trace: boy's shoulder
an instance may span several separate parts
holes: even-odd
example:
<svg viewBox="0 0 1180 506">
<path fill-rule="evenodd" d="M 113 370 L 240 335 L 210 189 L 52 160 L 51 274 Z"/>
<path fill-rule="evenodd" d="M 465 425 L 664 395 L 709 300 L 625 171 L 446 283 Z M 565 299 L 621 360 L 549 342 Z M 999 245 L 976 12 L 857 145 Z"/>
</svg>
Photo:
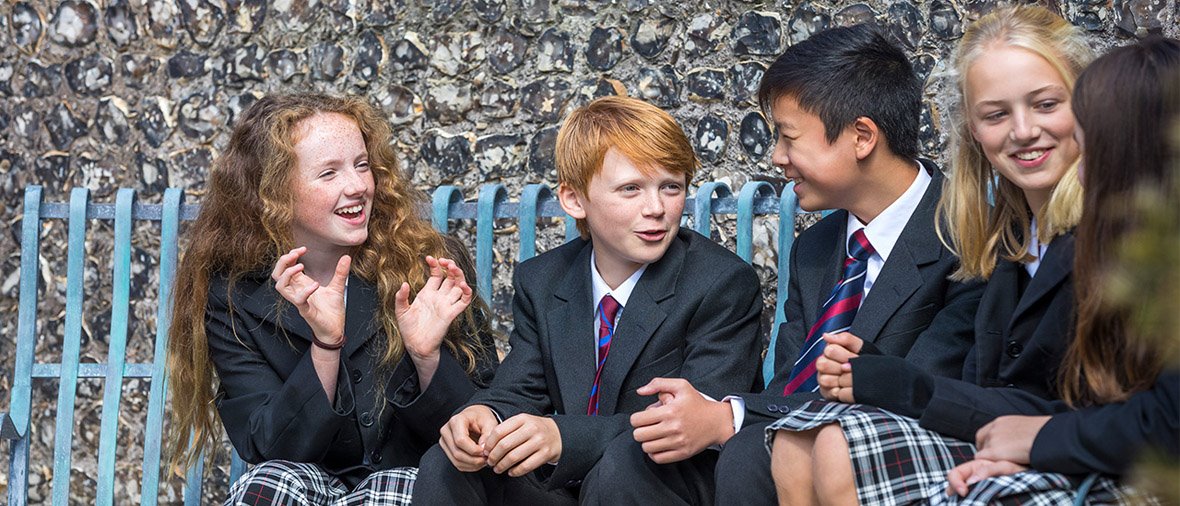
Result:
<svg viewBox="0 0 1180 506">
<path fill-rule="evenodd" d="M 523 276 L 527 279 L 544 273 L 553 272 L 563 273 L 574 267 L 577 262 L 584 257 L 584 261 L 588 263 L 590 245 L 587 239 L 575 238 L 555 248 L 548 250 L 518 264 L 515 269 L 518 276 Z"/>
<path fill-rule="evenodd" d="M 732 251 L 709 238 L 687 228 L 681 228 L 661 259 L 650 265 L 649 269 L 656 268 L 660 270 L 668 269 L 680 273 L 698 273 L 705 274 L 731 271 L 736 269 L 753 271 L 751 267 Z M 550 284 L 556 275 L 564 276 L 569 270 L 579 268 L 582 263 L 586 263 L 588 272 L 590 248 L 589 241 L 579 238 L 565 243 L 558 247 L 540 254 L 517 265 L 515 274 L 521 282 L 548 280 Z"/>
</svg>

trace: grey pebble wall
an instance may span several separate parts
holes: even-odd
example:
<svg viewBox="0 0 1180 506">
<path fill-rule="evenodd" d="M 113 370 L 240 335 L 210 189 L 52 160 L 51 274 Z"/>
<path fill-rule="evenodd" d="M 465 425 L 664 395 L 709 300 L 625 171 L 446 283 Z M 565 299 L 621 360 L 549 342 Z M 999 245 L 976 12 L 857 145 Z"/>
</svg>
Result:
<svg viewBox="0 0 1180 506">
<path fill-rule="evenodd" d="M 456 0 L 413 2 L 405 0 L 87 0 L 0 2 L 0 182 L 4 206 L 0 247 L 0 398 L 8 399 L 16 321 L 20 207 L 25 185 L 44 184 L 47 201 L 66 201 L 71 187 L 90 187 L 93 201 L 113 202 L 115 188 L 134 187 L 143 201 L 158 202 L 165 187 L 186 187 L 189 202 L 200 201 L 208 168 L 228 139 L 229 125 L 257 98 L 270 92 L 312 90 L 368 96 L 393 123 L 400 162 L 419 188 L 458 184 L 471 199 L 480 183 L 503 182 L 513 199 L 527 183 L 556 183 L 552 152 L 560 119 L 572 108 L 609 93 L 639 96 L 667 110 L 682 123 L 704 165 L 697 181 L 725 180 L 735 189 L 750 179 L 775 180 L 779 174 L 768 162 L 773 133 L 752 99 L 765 66 L 782 50 L 823 28 L 875 21 L 908 51 L 927 86 L 920 148 L 926 156 L 945 160 L 947 112 L 944 90 L 950 54 L 965 25 L 997 5 L 993 0 L 852 1 Z M 1059 7 L 1101 50 L 1153 32 L 1177 36 L 1176 0 L 1063 0 Z M 92 232 L 86 283 L 88 293 L 82 360 L 105 361 L 110 307 L 110 226 L 98 224 Z M 59 223 L 44 230 L 39 358 L 60 355 L 60 318 L 64 305 L 64 227 Z M 155 308 L 154 225 L 137 229 L 133 274 L 133 338 L 128 351 L 137 360 L 150 360 Z M 102 383 L 83 381 L 75 441 L 76 450 L 72 494 L 79 503 L 91 503 Z M 127 382 L 116 503 L 137 499 L 146 382 Z M 34 462 L 49 462 L 56 383 L 49 383 L 34 394 Z M 514 233 L 497 236 L 498 262 L 494 304 L 505 327 Z M 32 502 L 48 499 L 49 469 L 31 469 Z M 762 246 L 754 262 L 773 288 L 774 250 Z M 760 245 L 774 244 L 775 224 L 761 223 L 755 238 Z M 215 471 L 206 492 L 222 498 L 221 471 Z M 179 500 L 176 482 L 162 490 L 162 500 Z M 544 240 L 557 242 L 562 227 L 553 225 Z M 6 487 L 7 471 L 0 462 L 0 492 Z"/>
</svg>

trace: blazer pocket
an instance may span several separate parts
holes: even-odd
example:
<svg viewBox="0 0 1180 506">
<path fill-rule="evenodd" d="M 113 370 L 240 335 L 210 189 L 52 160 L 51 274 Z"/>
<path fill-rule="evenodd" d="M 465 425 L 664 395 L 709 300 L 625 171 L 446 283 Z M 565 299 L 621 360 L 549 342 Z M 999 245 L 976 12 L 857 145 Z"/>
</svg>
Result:
<svg viewBox="0 0 1180 506">
<path fill-rule="evenodd" d="M 683 349 L 678 346 L 663 355 L 639 366 L 632 370 L 628 377 L 627 384 L 637 383 L 636 388 L 645 384 L 655 377 L 678 377 L 683 361 Z"/>
<path fill-rule="evenodd" d="M 938 314 L 939 305 L 932 302 L 919 308 L 899 313 L 891 318 L 891 322 L 896 322 L 889 327 L 895 327 L 886 331 L 877 338 L 877 342 L 892 339 L 908 334 L 920 334 L 925 329 L 930 327 L 930 322 L 932 322 Z"/>
<path fill-rule="evenodd" d="M 915 333 L 919 333 L 929 327 L 933 319 L 937 314 L 940 308 L 936 303 L 930 303 L 915 309 L 897 314 L 892 319 L 900 329 L 896 330 L 892 329 L 885 333 L 881 334 L 877 341 L 905 334 Z"/>
</svg>

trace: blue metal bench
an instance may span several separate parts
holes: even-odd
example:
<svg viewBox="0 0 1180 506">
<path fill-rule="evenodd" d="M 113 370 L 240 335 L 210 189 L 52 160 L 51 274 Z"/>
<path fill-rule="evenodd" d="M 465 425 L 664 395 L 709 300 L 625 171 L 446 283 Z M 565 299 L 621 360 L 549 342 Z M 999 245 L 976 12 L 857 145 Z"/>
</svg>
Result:
<svg viewBox="0 0 1180 506">
<path fill-rule="evenodd" d="M 18 323 L 11 395 L 7 413 L 0 412 L 0 437 L 9 441 L 8 505 L 27 505 L 33 381 L 59 379 L 52 472 L 52 504 L 68 504 L 78 379 L 103 378 L 101 425 L 97 453 L 96 504 L 109 505 L 115 501 L 115 461 L 120 408 L 125 380 L 138 379 L 150 381 L 143 448 L 140 505 L 158 504 L 167 387 L 166 348 L 170 316 L 168 304 L 160 303 L 157 309 L 153 360 L 149 363 L 128 363 L 124 360 L 128 341 L 133 228 L 136 221 L 160 222 L 158 301 L 168 301 L 176 267 L 180 221 L 194 219 L 200 206 L 184 203 L 181 189 L 167 189 L 162 204 L 137 203 L 134 189 L 119 189 L 114 203 L 91 203 L 88 189 L 73 189 L 68 203 L 43 202 L 41 186 L 26 188 L 21 225 L 21 248 Z M 475 202 L 467 202 L 459 188 L 445 185 L 434 192 L 431 219 L 437 230 L 448 231 L 450 220 L 470 220 L 476 223 L 476 266 L 481 295 L 490 299 L 494 270 L 493 234 L 498 220 L 516 220 L 520 243 L 518 261 L 535 256 L 538 218 L 566 217 L 566 238 L 576 236 L 576 231 L 547 186 L 536 184 L 525 187 L 517 201 L 509 201 L 507 189 L 501 184 L 483 184 Z M 753 222 L 756 215 L 779 215 L 778 254 L 778 293 L 785 294 L 797 204 L 790 186 L 779 197 L 768 182 L 748 182 L 736 197 L 725 183 L 704 183 L 686 205 L 685 222 L 700 234 L 710 235 L 715 214 L 736 216 L 736 252 L 749 263 L 753 255 Z M 105 363 L 80 363 L 84 294 L 95 287 L 84 286 L 88 226 L 91 220 L 113 221 L 114 237 L 109 352 Z M 41 230 L 49 220 L 62 220 L 68 225 L 67 282 L 63 348 L 60 362 L 37 362 L 35 350 L 39 338 L 37 309 Z M 200 504 L 203 481 L 203 462 L 189 470 L 184 493 L 184 504 Z M 247 468 L 234 452 L 230 463 L 230 483 Z M 777 304 L 776 323 L 783 320 L 781 304 Z M 773 364 L 773 336 L 767 363 Z"/>
</svg>

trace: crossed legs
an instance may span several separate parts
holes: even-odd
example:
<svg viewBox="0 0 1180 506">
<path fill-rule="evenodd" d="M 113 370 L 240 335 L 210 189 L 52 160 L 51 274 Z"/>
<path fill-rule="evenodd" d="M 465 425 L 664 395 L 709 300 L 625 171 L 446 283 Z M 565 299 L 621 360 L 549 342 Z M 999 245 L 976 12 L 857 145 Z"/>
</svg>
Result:
<svg viewBox="0 0 1180 506">
<path fill-rule="evenodd" d="M 830 424 L 809 431 L 797 432 L 780 430 L 775 435 L 772 454 L 772 472 L 780 505 L 857 505 L 857 495 L 847 440 L 839 424 Z"/>
</svg>

